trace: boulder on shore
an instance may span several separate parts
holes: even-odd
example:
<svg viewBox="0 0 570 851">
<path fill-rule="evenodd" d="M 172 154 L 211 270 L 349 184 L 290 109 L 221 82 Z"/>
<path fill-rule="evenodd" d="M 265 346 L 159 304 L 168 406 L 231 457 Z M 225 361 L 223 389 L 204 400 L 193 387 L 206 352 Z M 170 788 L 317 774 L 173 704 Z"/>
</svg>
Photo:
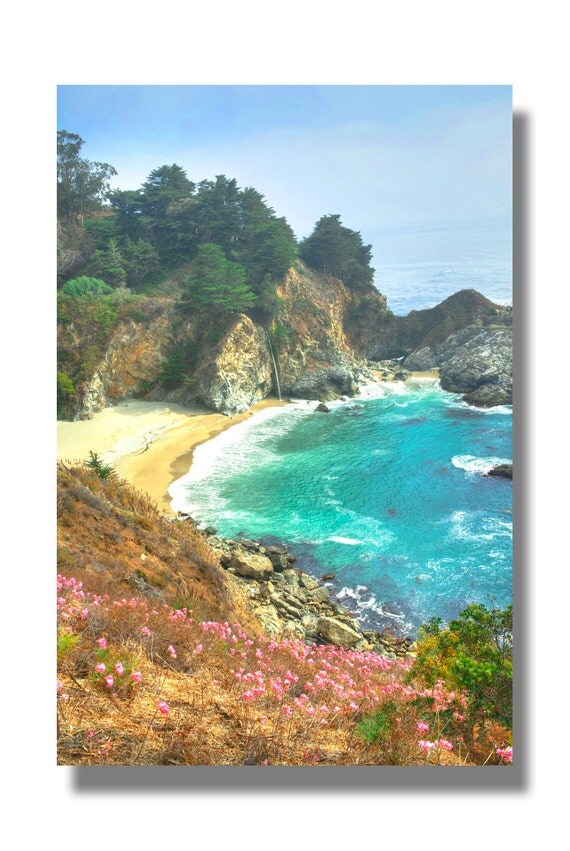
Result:
<svg viewBox="0 0 570 851">
<path fill-rule="evenodd" d="M 263 555 L 249 552 L 236 548 L 228 559 L 224 560 L 224 567 L 232 568 L 238 576 L 260 580 L 266 579 L 272 574 L 274 569 L 271 560 Z"/>
<path fill-rule="evenodd" d="M 326 617 L 322 617 L 318 619 L 316 626 L 317 633 L 325 639 L 338 646 L 349 648 L 359 643 L 362 639 L 362 634 L 358 633 L 347 625 L 333 618 Z"/>
</svg>

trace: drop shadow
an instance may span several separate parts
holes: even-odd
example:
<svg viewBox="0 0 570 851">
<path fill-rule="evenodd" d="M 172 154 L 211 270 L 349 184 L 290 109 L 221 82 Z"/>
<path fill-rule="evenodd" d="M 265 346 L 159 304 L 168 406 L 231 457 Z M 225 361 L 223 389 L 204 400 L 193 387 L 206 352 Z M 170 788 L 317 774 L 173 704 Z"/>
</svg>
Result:
<svg viewBox="0 0 570 851">
<path fill-rule="evenodd" d="M 514 325 L 514 414 L 513 459 L 515 469 L 513 511 L 514 533 L 513 559 L 514 641 L 514 705 L 515 765 L 511 767 L 344 766 L 320 767 L 311 771 L 304 767 L 214 766 L 97 766 L 72 768 L 71 791 L 78 794 L 135 792 L 163 795 L 181 794 L 210 795 L 215 792 L 224 795 L 251 795 L 323 792 L 355 795 L 415 793 L 436 794 L 443 792 L 457 795 L 496 792 L 523 792 L 528 789 L 528 761 L 530 726 L 529 708 L 529 647 L 528 553 L 532 551 L 530 546 L 529 499 L 530 488 L 527 457 L 531 442 L 528 383 L 523 380 L 529 371 L 529 346 L 522 343 L 530 338 L 529 293 L 528 270 L 530 266 L 529 212 L 530 122 L 528 114 L 516 113 L 513 117 L 513 303 Z"/>
</svg>

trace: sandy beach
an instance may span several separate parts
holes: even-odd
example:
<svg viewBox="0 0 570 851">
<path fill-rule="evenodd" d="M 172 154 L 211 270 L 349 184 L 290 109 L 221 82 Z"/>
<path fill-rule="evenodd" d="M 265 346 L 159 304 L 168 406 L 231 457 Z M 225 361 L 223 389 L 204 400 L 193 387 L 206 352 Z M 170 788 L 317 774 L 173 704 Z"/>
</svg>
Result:
<svg viewBox="0 0 570 851">
<path fill-rule="evenodd" d="M 288 402 L 270 398 L 258 403 L 244 413 L 230 417 L 210 411 L 200 405 L 184 406 L 173 403 L 143 401 L 131 399 L 98 412 L 89 420 L 70 422 L 60 421 L 57 425 L 57 460 L 74 462 L 87 460 L 90 451 L 97 453 L 105 463 L 111 464 L 118 474 L 137 488 L 148 493 L 163 511 L 171 512 L 168 488 L 171 483 L 187 473 L 191 465 L 193 451 L 197 446 L 265 408 L 284 405 Z"/>
<path fill-rule="evenodd" d="M 59 421 L 57 425 L 57 460 L 71 462 L 86 461 L 90 451 L 97 453 L 105 463 L 112 465 L 116 472 L 135 487 L 148 493 L 165 512 L 171 512 L 171 500 L 168 491 L 170 484 L 190 471 L 194 448 L 265 408 L 287 405 L 288 401 L 269 398 L 258 403 L 242 414 L 231 416 L 215 413 L 200 405 L 184 406 L 176 403 L 143 401 L 136 399 L 129 399 L 96 413 L 91 419 L 73 422 Z M 411 373 L 414 378 L 438 378 L 438 370 Z"/>
</svg>

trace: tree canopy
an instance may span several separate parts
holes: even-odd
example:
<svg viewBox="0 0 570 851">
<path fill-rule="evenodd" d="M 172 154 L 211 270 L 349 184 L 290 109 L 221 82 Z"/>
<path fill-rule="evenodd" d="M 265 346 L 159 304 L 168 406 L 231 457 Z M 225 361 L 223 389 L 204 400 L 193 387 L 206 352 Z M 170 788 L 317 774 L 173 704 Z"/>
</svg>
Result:
<svg viewBox="0 0 570 851">
<path fill-rule="evenodd" d="M 66 220 L 68 224 L 74 224 L 77 216 L 82 216 L 100 207 L 105 199 L 108 191 L 110 178 L 118 173 L 109 163 L 92 162 L 79 156 L 84 142 L 79 135 L 63 130 L 57 133 L 57 192 L 58 216 Z"/>
<path fill-rule="evenodd" d="M 191 275 L 185 280 L 182 301 L 184 308 L 198 310 L 210 310 L 218 313 L 239 312 L 254 306 L 256 298 L 246 281 L 245 269 L 237 263 L 227 260 L 221 248 L 212 242 L 200 245 L 194 262 Z"/>
<path fill-rule="evenodd" d="M 300 257 L 313 269 L 327 273 L 339 278 L 349 287 L 367 286 L 373 282 L 374 270 L 370 265 L 372 246 L 364 244 L 360 233 L 343 226 L 339 214 L 321 216 L 311 235 L 303 240 L 299 246 Z"/>
</svg>

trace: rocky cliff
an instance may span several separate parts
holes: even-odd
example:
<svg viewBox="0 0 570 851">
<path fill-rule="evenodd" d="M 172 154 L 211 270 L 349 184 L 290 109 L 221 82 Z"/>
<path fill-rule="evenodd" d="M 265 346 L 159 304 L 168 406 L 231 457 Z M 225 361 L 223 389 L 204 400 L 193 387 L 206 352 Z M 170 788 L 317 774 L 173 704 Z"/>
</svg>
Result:
<svg viewBox="0 0 570 851">
<path fill-rule="evenodd" d="M 512 317 L 510 309 L 503 308 L 500 314 L 487 318 L 483 325 L 471 325 L 452 334 L 439 345 L 427 346 L 412 353 L 403 362 L 407 369 L 423 369 L 439 368 L 441 385 L 445 390 L 462 394 L 465 401 L 478 406 L 492 406 L 512 403 Z"/>
<path fill-rule="evenodd" d="M 414 311 L 405 317 L 395 317 L 387 310 L 386 299 L 373 286 L 348 290 L 340 280 L 314 272 L 299 264 L 290 270 L 278 288 L 279 310 L 268 329 L 243 314 L 216 315 L 183 313 L 175 298 L 148 298 L 118 311 L 112 323 L 109 319 L 104 335 L 88 323 L 99 314 L 93 311 L 83 316 L 83 325 L 75 314 L 66 314 L 58 326 L 61 368 L 72 377 L 76 390 L 71 415 L 75 418 L 88 418 L 95 412 L 131 396 L 184 403 L 198 401 L 215 410 L 230 415 L 247 410 L 251 405 L 270 394 L 325 400 L 355 393 L 361 380 L 370 376 L 367 361 L 413 355 L 405 366 L 416 369 L 440 366 L 444 388 L 464 393 L 476 404 L 497 404 L 496 397 L 488 388 L 501 392 L 501 401 L 509 399 L 511 333 L 508 323 L 508 312 L 472 290 L 460 292 L 431 310 Z"/>
</svg>

